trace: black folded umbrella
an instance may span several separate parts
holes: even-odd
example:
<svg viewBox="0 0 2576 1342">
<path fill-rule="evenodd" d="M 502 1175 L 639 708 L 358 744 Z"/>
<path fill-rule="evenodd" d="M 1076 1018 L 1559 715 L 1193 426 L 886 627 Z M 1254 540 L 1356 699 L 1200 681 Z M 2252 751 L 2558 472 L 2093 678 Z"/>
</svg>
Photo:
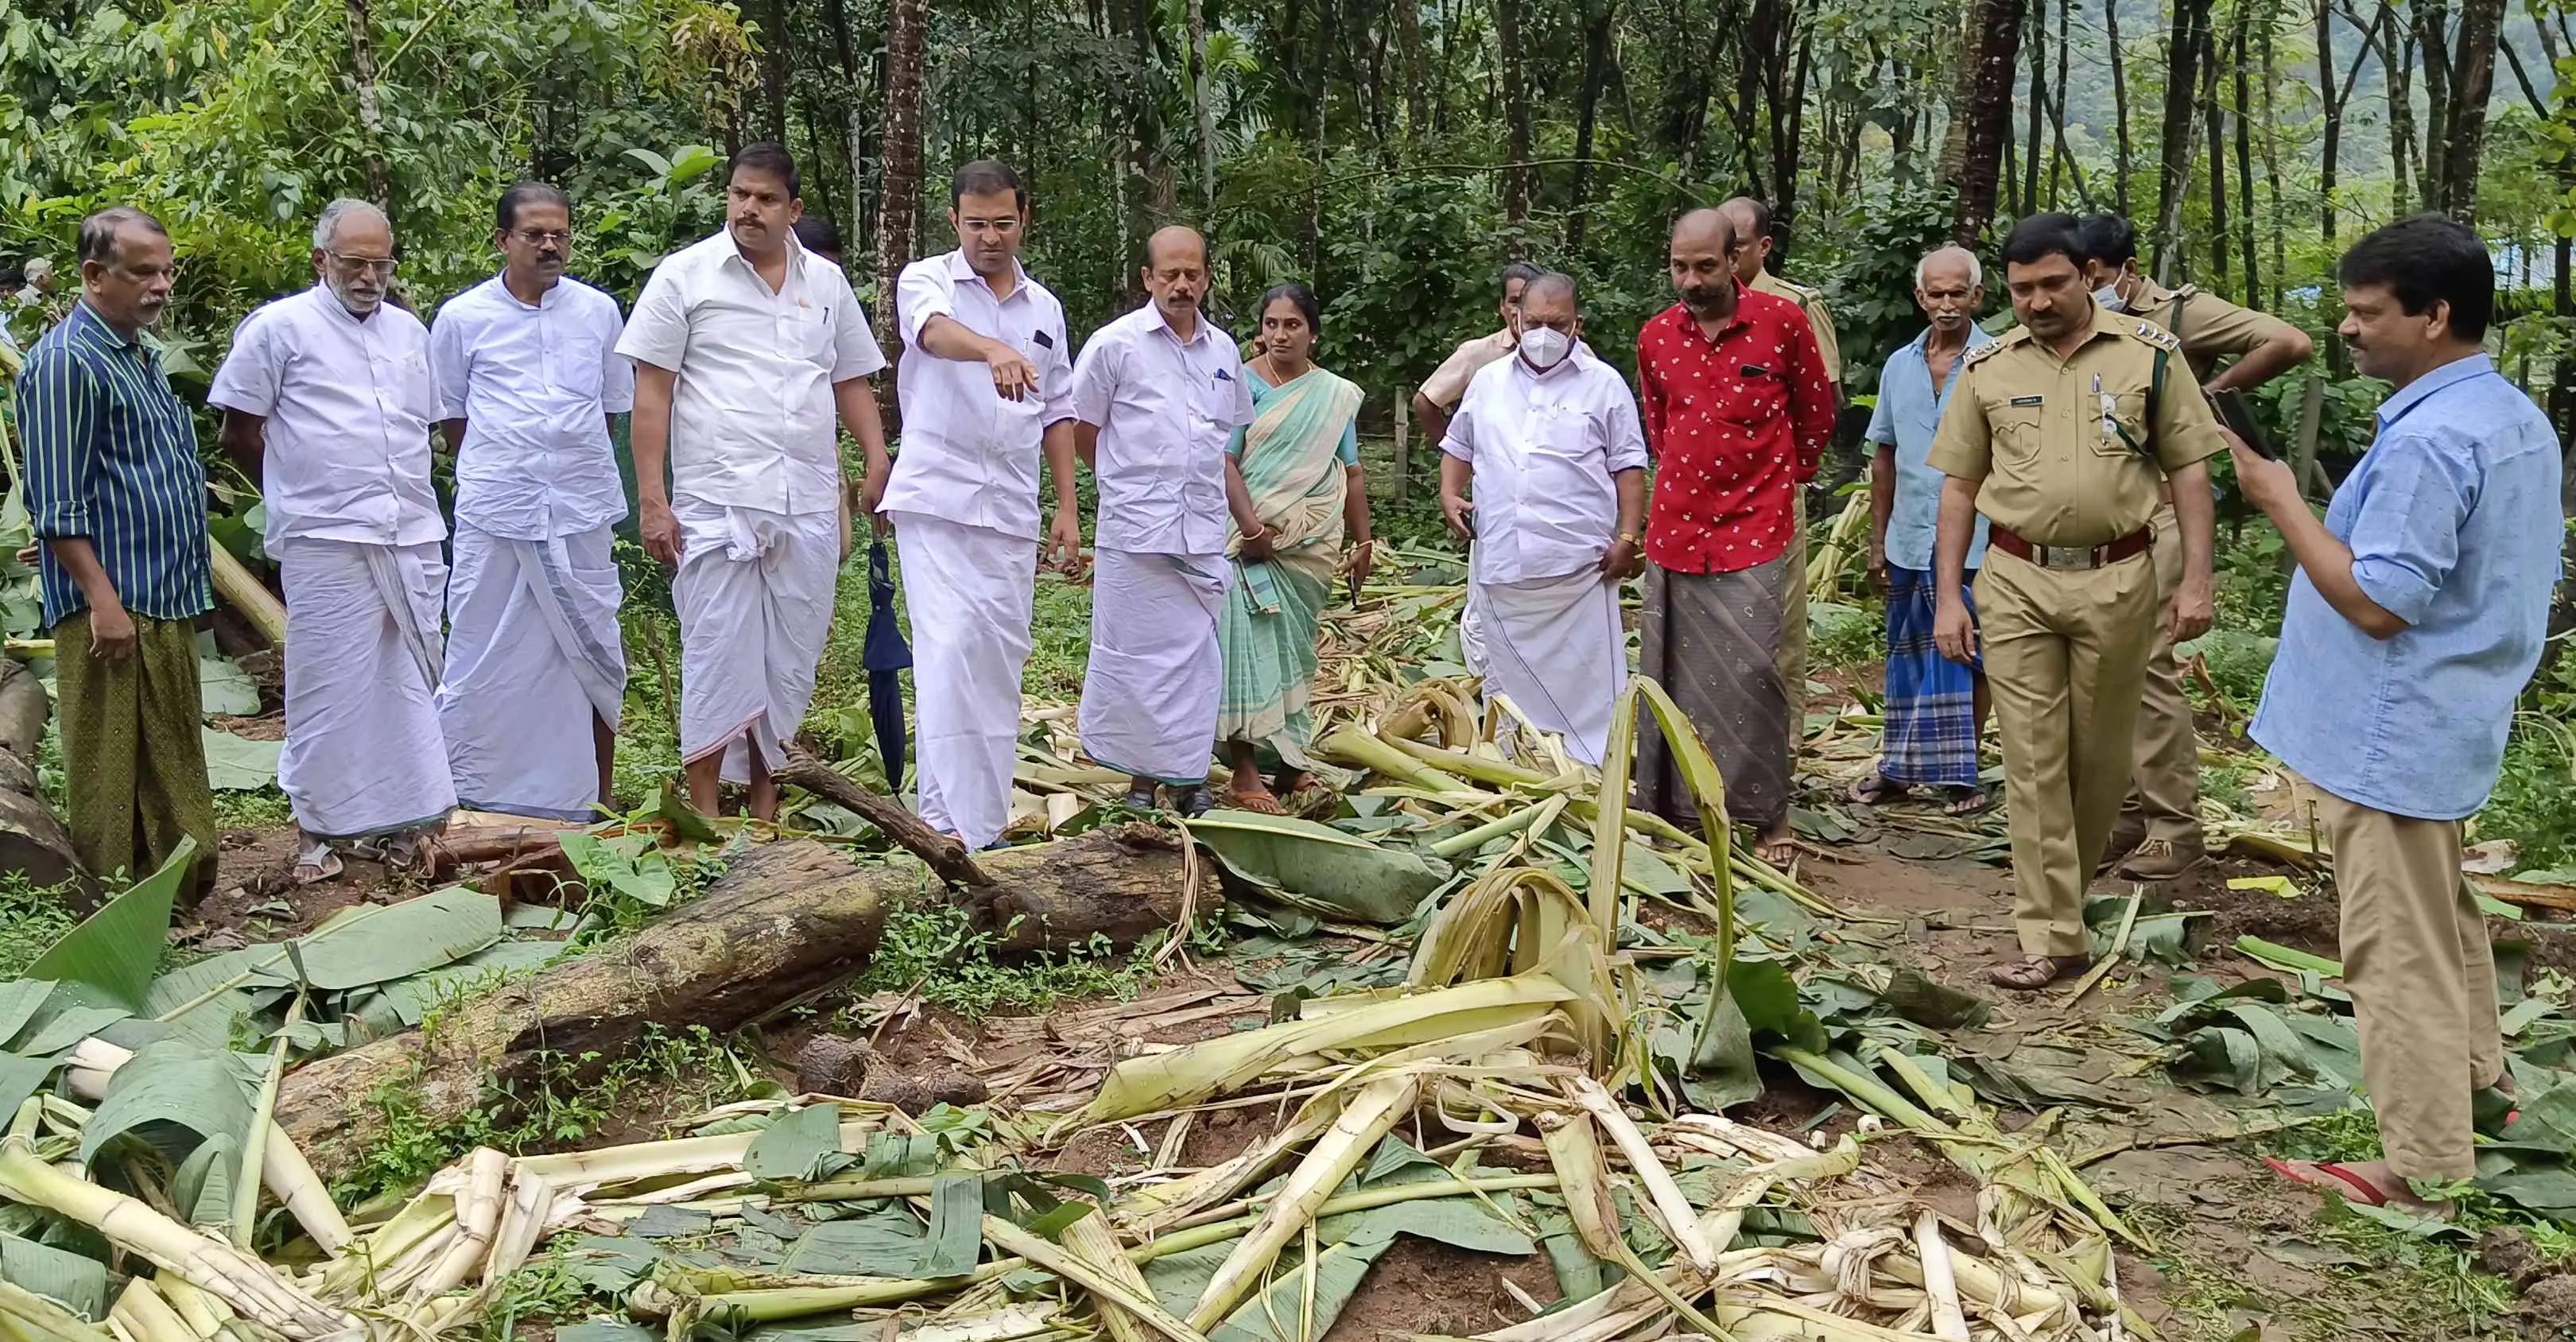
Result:
<svg viewBox="0 0 2576 1342">
<path fill-rule="evenodd" d="M 872 539 L 868 559 L 870 611 L 863 652 L 863 666 L 868 674 L 870 712 L 889 790 L 900 793 L 908 757 L 908 736 L 898 673 L 913 666 L 913 656 L 900 627 L 895 607 L 895 588 L 885 541 L 880 537 Z"/>
</svg>

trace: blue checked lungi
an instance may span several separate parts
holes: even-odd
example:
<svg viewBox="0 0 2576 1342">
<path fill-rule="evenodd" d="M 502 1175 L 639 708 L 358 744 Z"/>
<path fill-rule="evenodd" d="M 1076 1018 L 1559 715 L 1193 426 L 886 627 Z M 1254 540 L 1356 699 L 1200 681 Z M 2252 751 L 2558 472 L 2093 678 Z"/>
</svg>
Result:
<svg viewBox="0 0 2576 1342">
<path fill-rule="evenodd" d="M 1940 653 L 1934 639 L 1937 604 L 1933 573 L 1889 565 L 1888 576 L 1883 751 L 1879 771 L 1887 779 L 1904 784 L 1970 786 L 1978 781 L 1978 759 L 1974 700 L 1976 675 L 1982 667 L 1954 663 Z M 1974 615 L 1974 597 L 1963 590 L 1962 595 Z"/>
</svg>

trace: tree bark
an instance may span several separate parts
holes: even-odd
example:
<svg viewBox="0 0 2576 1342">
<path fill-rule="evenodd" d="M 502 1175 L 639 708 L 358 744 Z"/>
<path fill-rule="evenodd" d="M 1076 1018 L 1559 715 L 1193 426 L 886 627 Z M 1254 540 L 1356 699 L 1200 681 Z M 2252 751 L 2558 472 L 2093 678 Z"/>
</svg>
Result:
<svg viewBox="0 0 2576 1342">
<path fill-rule="evenodd" d="M 2261 281 L 2262 270 L 2258 251 L 2251 141 L 2251 40 L 2252 6 L 2240 0 L 2232 43 L 2234 106 L 2233 110 L 2239 238 L 2244 266 L 2244 297 L 2247 306 L 2269 309 Z"/>
<path fill-rule="evenodd" d="M 1506 130 L 1503 201 L 1507 223 L 1516 229 L 1528 216 L 1532 194 L 1529 161 L 1533 137 L 1525 64 L 1521 47 L 1520 0 L 1496 0 L 1495 23 Z"/>
<path fill-rule="evenodd" d="M 2391 198 L 2401 212 L 2412 193 L 2409 186 L 2409 164 L 2414 162 L 2420 180 L 2422 163 L 2416 156 L 2416 137 L 2411 94 L 2412 74 L 2416 58 L 2416 45 L 2412 32 L 2404 29 L 2392 15 L 2385 27 L 2381 46 L 2383 79 L 2388 105 L 2389 158 L 2392 180 Z"/>
<path fill-rule="evenodd" d="M 2167 44 L 2167 73 L 2159 145 L 2157 204 L 2154 244 L 2154 268 L 2160 281 L 2169 281 L 2182 251 L 2181 218 L 2192 166 L 2194 121 L 2199 92 L 2198 61 L 2208 30 L 2209 5 L 2189 2 L 2175 4 Z"/>
<path fill-rule="evenodd" d="M 2441 210 L 2448 185 L 2449 116 L 2452 111 L 2448 0 L 2413 0 L 2410 6 L 2416 62 L 2426 92 L 2424 134 L 2417 178 L 2425 210 Z"/>
<path fill-rule="evenodd" d="M 2447 143 L 2442 162 L 2441 187 L 2435 208 L 2463 222 L 2475 222 L 2477 189 L 2495 61 L 2501 30 L 2504 0 L 2463 0 L 2449 75 L 2450 104 L 2443 129 Z"/>
<path fill-rule="evenodd" d="M 2125 218 L 2130 210 L 2130 177 L 2132 158 L 2125 61 L 2117 14 L 2119 0 L 2104 0 L 2107 50 L 2113 91 L 2116 157 L 2113 194 L 2115 211 Z"/>
<path fill-rule="evenodd" d="M 1217 146 L 1208 58 L 1208 44 L 1203 0 L 1188 0 L 1186 12 L 1190 89 L 1199 161 L 1199 198 L 1202 223 L 1214 211 L 1217 187 Z"/>
<path fill-rule="evenodd" d="M 75 881 L 86 895 L 90 893 L 89 878 L 79 864 L 67 829 L 45 799 L 34 766 L 50 713 L 50 699 L 39 677 L 15 660 L 0 660 L 0 870 L 21 872 L 34 887 L 49 887 Z"/>
<path fill-rule="evenodd" d="M 900 356 L 900 337 L 891 313 L 891 301 L 902 269 L 911 260 L 921 187 L 920 101 L 923 71 L 924 0 L 887 0 L 884 163 L 879 201 L 876 258 L 879 288 L 887 309 L 876 328 L 889 365 Z"/>
<path fill-rule="evenodd" d="M 1998 198 L 2000 159 L 2009 136 L 2018 44 L 2029 0 L 1970 0 L 1967 48 L 1962 61 L 1962 88 L 1953 136 L 1959 147 L 1955 157 L 1945 150 L 1942 179 L 1960 183 L 1953 221 L 1953 240 L 1974 248 L 1994 214 Z"/>
<path fill-rule="evenodd" d="M 1339 33 L 1337 0 L 1316 0 L 1318 11 L 1318 33 L 1315 48 L 1304 70 L 1304 100 L 1307 146 L 1313 177 L 1306 199 L 1301 229 L 1301 241 L 1306 273 L 1317 287 L 1326 284 L 1322 276 L 1321 182 L 1326 172 L 1327 154 L 1328 69 Z M 1134 0 L 1141 12 L 1147 0 Z"/>
<path fill-rule="evenodd" d="M 384 130 L 367 0 L 345 0 L 352 74 L 359 122 L 367 146 L 365 160 L 370 200 L 391 219 L 392 209 L 388 170 L 384 149 Z"/>
<path fill-rule="evenodd" d="M 1156 825 L 1135 823 L 1087 832 L 1071 840 L 999 850 L 983 859 L 994 884 L 965 894 L 978 925 L 994 934 L 994 951 L 1013 955 L 1081 949 L 1100 936 L 1123 948 L 1161 931 L 1186 935 L 1189 926 L 1212 915 L 1223 903 L 1212 862 L 1198 862 L 1196 892 L 1188 888 L 1190 862 L 1178 839 Z"/>
<path fill-rule="evenodd" d="M 1406 129 L 1407 138 L 1419 144 L 1430 132 L 1429 73 L 1424 62 L 1419 19 L 1419 0 L 1395 0 L 1392 7 L 1397 27 L 1397 40 L 1405 85 Z"/>
<path fill-rule="evenodd" d="M 2048 48 L 2045 0 L 2031 6 L 2026 42 L 2030 54 L 2022 158 L 2024 178 L 2020 196 L 2020 214 L 2025 217 L 2041 210 L 2040 184 L 2049 156 L 2043 149 L 2045 124 L 2050 101 L 2047 71 Z"/>
<path fill-rule="evenodd" d="M 786 9 L 784 0 L 764 0 L 761 16 L 761 38 L 759 60 L 768 140 L 784 145 L 787 139 L 787 54 Z"/>
<path fill-rule="evenodd" d="M 947 884 L 971 887 L 991 885 L 992 880 L 958 838 L 935 831 L 899 803 L 872 792 L 800 750 L 791 750 L 788 760 L 776 770 L 775 777 L 782 783 L 800 787 L 855 813 L 879 829 L 893 842 L 922 859 Z"/>
<path fill-rule="evenodd" d="M 1599 102 L 1607 74 L 1610 39 L 1616 16 L 1616 0 L 1602 0 L 1597 15 L 1589 2 L 1584 5 L 1585 43 L 1577 110 L 1577 123 L 1565 240 L 1567 253 L 1579 256 L 1583 250 L 1588 219 L 1586 209 L 1591 179 L 1591 163 Z"/>
<path fill-rule="evenodd" d="M 2208 31 L 2201 64 L 2203 115 L 2207 134 L 2211 273 L 2214 291 L 2224 292 L 2230 270 L 2231 236 L 2227 182 L 2227 157 L 2225 151 L 2225 122 L 2218 98 L 2218 67 L 2215 31 Z"/>
</svg>

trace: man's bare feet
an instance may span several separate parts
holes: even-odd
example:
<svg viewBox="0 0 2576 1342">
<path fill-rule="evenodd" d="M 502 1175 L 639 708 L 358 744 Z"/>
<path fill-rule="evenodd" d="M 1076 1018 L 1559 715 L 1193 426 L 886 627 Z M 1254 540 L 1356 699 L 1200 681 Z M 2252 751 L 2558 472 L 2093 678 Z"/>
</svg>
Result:
<svg viewBox="0 0 2576 1342">
<path fill-rule="evenodd" d="M 1760 835 L 1755 841 L 1754 856 L 1775 869 L 1785 870 L 1795 858 L 1796 848 L 1794 833 L 1785 817 L 1775 828 Z"/>
</svg>

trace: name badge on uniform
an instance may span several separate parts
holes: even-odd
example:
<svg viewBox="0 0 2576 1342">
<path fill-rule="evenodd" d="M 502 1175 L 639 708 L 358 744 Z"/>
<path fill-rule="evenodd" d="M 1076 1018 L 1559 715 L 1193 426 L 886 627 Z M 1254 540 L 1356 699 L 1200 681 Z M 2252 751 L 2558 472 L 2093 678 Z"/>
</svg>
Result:
<svg viewBox="0 0 2576 1342">
<path fill-rule="evenodd" d="M 2008 404 L 2013 407 L 2041 406 L 2044 402 L 2044 397 L 2037 395 L 2012 397 Z"/>
<path fill-rule="evenodd" d="M 1033 333 L 1033 339 L 1040 347 L 1050 349 L 1054 348 L 1054 342 L 1049 334 L 1043 331 Z"/>
</svg>

